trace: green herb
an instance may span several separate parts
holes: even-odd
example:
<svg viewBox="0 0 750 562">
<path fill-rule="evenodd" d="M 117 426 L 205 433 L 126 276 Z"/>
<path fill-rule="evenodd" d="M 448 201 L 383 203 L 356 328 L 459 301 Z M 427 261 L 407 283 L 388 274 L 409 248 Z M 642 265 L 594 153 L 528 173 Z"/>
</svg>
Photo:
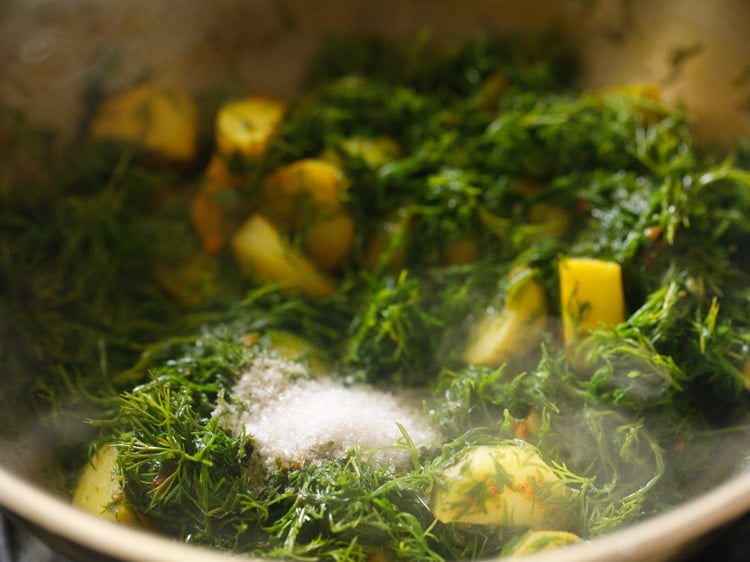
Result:
<svg viewBox="0 0 750 562">
<path fill-rule="evenodd" d="M 190 226 L 188 208 L 195 170 L 180 172 L 146 167 L 134 149 L 82 141 L 58 153 L 51 136 L 33 133 L 15 115 L 7 120 L 28 148 L 17 160 L 43 154 L 50 171 L 14 176 L 0 185 L 0 347 L 13 392 L 3 396 L 8 403 L 28 394 L 37 411 L 85 408 L 99 434 L 91 441 L 116 445 L 128 504 L 159 531 L 192 542 L 252 555 L 305 560 L 456 560 L 495 557 L 527 528 L 440 523 L 429 510 L 439 473 L 473 447 L 521 437 L 536 447 L 569 492 L 560 506 L 568 529 L 588 539 L 662 511 L 732 473 L 735 459 L 715 460 L 723 442 L 741 439 L 748 429 L 748 350 L 750 346 L 750 177 L 747 146 L 720 160 L 694 143 L 688 115 L 645 96 L 577 91 L 571 52 L 554 37 L 501 41 L 477 38 L 458 47 L 440 48 L 423 35 L 405 44 L 335 39 L 313 61 L 307 89 L 293 101 L 267 153 L 254 163 L 229 162 L 243 184 L 233 195 L 232 210 L 258 211 L 264 175 L 284 164 L 324 154 L 339 161 L 349 185 L 341 203 L 357 224 L 352 252 L 334 276 L 339 289 L 318 300 L 240 279 L 229 248 L 214 256 L 202 255 Z M 219 423 L 216 411 L 232 400 L 233 386 L 260 355 L 290 353 L 272 341 L 278 331 L 298 337 L 343 385 L 361 384 L 419 395 L 443 443 L 417 446 L 404 427 L 396 448 L 406 453 L 411 465 L 375 464 L 357 446 L 338 458 L 263 469 L 250 434 L 232 434 Z M 616 261 L 622 266 L 627 313 L 624 322 L 592 331 L 573 351 L 560 340 L 557 262 L 564 255 Z M 545 289 L 549 319 L 533 351 L 491 366 L 464 365 L 464 346 L 484 316 L 501 313 L 513 288 L 508 276 L 519 265 L 531 267 Z M 385 138 L 400 149 L 375 164 L 347 149 L 352 138 Z M 395 225 L 399 228 L 371 261 L 372 239 Z M 448 247 L 467 243 L 466 259 L 451 259 Z M 699 50 L 693 46 L 674 58 L 676 67 Z M 22 372 L 35 374 L 31 393 Z M 499 489 L 511 475 L 496 476 Z"/>
</svg>

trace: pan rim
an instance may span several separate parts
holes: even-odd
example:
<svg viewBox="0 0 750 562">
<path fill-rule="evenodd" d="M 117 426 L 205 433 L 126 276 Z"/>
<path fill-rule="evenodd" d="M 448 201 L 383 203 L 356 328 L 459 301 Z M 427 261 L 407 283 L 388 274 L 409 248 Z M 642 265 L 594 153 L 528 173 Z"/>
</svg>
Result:
<svg viewBox="0 0 750 562">
<path fill-rule="evenodd" d="M 169 562 L 178 559 L 184 562 L 214 562 L 228 561 L 262 562 L 259 558 L 233 555 L 199 546 L 194 546 L 142 529 L 118 525 L 76 508 L 59 497 L 0 466 L 0 506 L 12 514 L 50 534 L 96 552 L 129 562 Z M 627 527 L 591 540 L 554 550 L 526 557 L 530 562 L 591 562 L 605 560 L 613 562 L 664 560 L 709 532 L 718 529 L 750 510 L 750 471 L 743 471 L 714 488 L 668 511 Z"/>
</svg>

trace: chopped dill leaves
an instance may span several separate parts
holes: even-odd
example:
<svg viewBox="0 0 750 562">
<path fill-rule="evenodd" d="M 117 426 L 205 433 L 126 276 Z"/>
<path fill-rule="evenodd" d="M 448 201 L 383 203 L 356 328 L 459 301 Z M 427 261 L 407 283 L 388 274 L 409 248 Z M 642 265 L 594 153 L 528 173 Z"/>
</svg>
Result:
<svg viewBox="0 0 750 562">
<path fill-rule="evenodd" d="M 575 59 L 557 37 L 495 41 L 479 37 L 459 47 L 436 48 L 424 36 L 400 46 L 375 40 L 333 39 L 312 62 L 306 91 L 292 100 L 266 151 L 255 159 L 226 158 L 233 191 L 220 199 L 228 223 L 251 212 L 273 214 L 263 179 L 282 166 L 304 159 L 323 159 L 347 178 L 332 208 L 354 224 L 348 252 L 319 276 L 334 287 L 318 298 L 286 291 L 283 283 L 243 277 L 234 263 L 232 242 L 206 250 L 191 223 L 191 206 L 201 189 L 204 154 L 186 170 L 153 165 L 134 147 L 82 138 L 62 148 L 51 133 L 34 131 L 20 116 L 3 108 L 0 122 L 0 147 L 13 137 L 13 172 L 0 170 L 0 353 L 3 359 L 0 415 L 47 418 L 69 489 L 89 446 L 115 445 L 126 504 L 154 530 L 194 543 L 254 556 L 300 560 L 464 560 L 496 557 L 528 531 L 528 524 L 442 522 L 432 510 L 441 475 L 475 447 L 522 440 L 534 447 L 567 492 L 559 497 L 538 482 L 530 484 L 531 496 L 557 506 L 564 529 L 588 539 L 668 509 L 735 471 L 732 460 L 715 460 L 720 444 L 747 434 L 750 392 L 750 148 L 741 144 L 736 155 L 717 157 L 694 143 L 689 114 L 646 96 L 579 91 L 575 84 Z M 258 358 L 270 355 L 297 368 L 304 383 L 329 374 L 345 388 L 364 387 L 415 400 L 439 440 L 418 444 L 404 420 L 395 420 L 400 438 L 383 452 L 402 452 L 409 462 L 374 462 L 369 451 L 353 446 L 342 457 L 325 457 L 325 442 L 314 461 L 258 460 L 258 441 L 251 432 L 227 430 L 217 413 L 228 404 L 243 412 L 232 390 Z M 565 255 L 615 262 L 621 267 L 625 307 L 624 321 L 591 329 L 571 344 L 561 337 L 558 262 Z M 478 327 L 501 338 L 519 332 L 533 343 L 516 356 L 498 345 L 495 363 L 467 365 L 465 347 Z M 483 505 L 514 485 L 516 476 L 498 463 L 490 478 L 463 481 L 465 503 Z M 278 226 L 288 254 L 311 255 L 307 207 Z M 524 281 L 538 280 L 542 315 L 524 308 Z M 200 114 L 214 115 L 222 102 L 209 94 Z"/>
</svg>

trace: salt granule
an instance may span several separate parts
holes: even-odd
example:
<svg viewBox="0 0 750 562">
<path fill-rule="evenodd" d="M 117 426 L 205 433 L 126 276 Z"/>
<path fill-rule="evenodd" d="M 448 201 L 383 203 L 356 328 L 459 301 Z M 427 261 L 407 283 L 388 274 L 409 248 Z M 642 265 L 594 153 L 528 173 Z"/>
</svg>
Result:
<svg viewBox="0 0 750 562">
<path fill-rule="evenodd" d="M 439 439 L 419 407 L 391 394 L 363 385 L 348 387 L 331 377 L 310 378 L 305 366 L 269 356 L 260 356 L 242 376 L 234 388 L 230 402 L 215 412 L 225 430 L 237 434 L 242 432 L 253 437 L 255 452 L 267 472 L 273 471 L 279 463 L 283 465 L 305 464 L 325 459 L 341 457 L 352 447 L 359 446 L 364 455 L 376 463 L 394 462 L 401 467 L 408 463 L 409 454 L 402 449 L 387 449 L 398 444 L 403 437 L 397 423 L 402 425 L 413 442 L 417 445 L 435 443 Z"/>
</svg>

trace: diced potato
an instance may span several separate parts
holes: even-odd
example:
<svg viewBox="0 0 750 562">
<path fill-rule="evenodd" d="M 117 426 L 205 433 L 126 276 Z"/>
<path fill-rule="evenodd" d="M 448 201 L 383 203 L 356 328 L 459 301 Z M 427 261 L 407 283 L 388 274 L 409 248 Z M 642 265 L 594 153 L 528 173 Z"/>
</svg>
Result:
<svg viewBox="0 0 750 562">
<path fill-rule="evenodd" d="M 346 179 L 341 169 L 332 163 L 319 159 L 303 159 L 278 169 L 265 180 L 263 196 L 264 210 L 282 229 L 296 234 L 301 240 L 306 252 L 319 266 L 328 271 L 336 269 L 349 254 L 354 241 L 355 223 L 341 202 L 342 197 L 347 187 Z"/>
<path fill-rule="evenodd" d="M 122 478 L 117 462 L 117 449 L 113 446 L 107 445 L 100 448 L 83 471 L 73 495 L 73 505 L 79 508 L 103 517 L 109 520 L 128 525 L 136 525 L 140 524 L 139 518 L 125 505 L 125 497 L 122 486 Z"/>
<path fill-rule="evenodd" d="M 398 271 L 402 269 L 406 261 L 406 257 L 413 224 L 414 212 L 410 207 L 405 205 L 397 209 L 383 220 L 375 231 L 370 234 L 366 242 L 363 257 L 363 267 L 369 271 L 374 271 L 381 267 L 386 266 L 392 271 Z"/>
<path fill-rule="evenodd" d="M 299 362 L 308 362 L 312 370 L 315 372 L 321 373 L 326 370 L 326 360 L 323 353 L 307 340 L 296 334 L 282 330 L 270 330 L 266 334 L 270 341 L 272 347 L 280 356 Z"/>
<path fill-rule="evenodd" d="M 483 110 L 492 111 L 497 110 L 500 99 L 507 89 L 508 83 L 508 77 L 503 71 L 496 71 L 487 77 L 476 97 L 475 102 L 476 106 Z"/>
<path fill-rule="evenodd" d="M 526 198 L 535 198 L 539 196 L 545 191 L 545 183 L 535 178 L 519 177 L 511 177 L 508 183 L 508 187 L 512 192 L 517 193 Z"/>
<path fill-rule="evenodd" d="M 494 446 L 472 446 L 459 461 L 443 470 L 436 479 L 436 488 L 431 509 L 435 517 L 443 523 L 464 523 L 513 527 L 528 526 L 534 529 L 546 529 L 555 524 L 556 513 L 566 493 L 566 489 L 552 469 L 544 462 L 537 451 L 527 443 L 516 439 Z"/>
<path fill-rule="evenodd" d="M 248 345 L 262 344 L 266 346 L 283 358 L 309 365 L 313 373 L 322 374 L 329 370 L 328 359 L 323 352 L 307 340 L 299 335 L 283 330 L 269 330 L 263 334 L 256 332 L 243 336 L 243 341 Z"/>
<path fill-rule="evenodd" d="M 237 186 L 237 179 L 231 174 L 223 157 L 218 154 L 214 154 L 211 159 L 202 179 L 200 190 L 193 199 L 191 206 L 191 219 L 205 250 L 210 253 L 219 252 L 225 245 L 231 230 L 231 225 L 227 217 L 227 209 L 220 201 L 221 197 L 230 195 Z"/>
<path fill-rule="evenodd" d="M 286 106 L 283 101 L 269 97 L 257 96 L 252 96 L 225 104 L 218 111 L 215 122 L 215 138 L 218 150 L 223 154 L 227 156 L 238 154 L 245 157 L 258 157 L 265 153 L 283 118 Z"/>
<path fill-rule="evenodd" d="M 743 373 L 743 385 L 744 389 L 750 391 L 750 360 L 746 360 L 744 365 L 742 375 Z"/>
<path fill-rule="evenodd" d="M 332 280 L 319 271 L 311 261 L 285 241 L 276 227 L 265 217 L 256 213 L 248 219 L 233 236 L 232 245 L 236 260 L 243 274 L 260 282 L 278 283 L 282 289 L 294 292 L 299 292 L 311 296 L 326 296 L 332 294 L 336 288 Z"/>
<path fill-rule="evenodd" d="M 154 271 L 155 278 L 159 286 L 168 294 L 184 305 L 190 307 L 199 306 L 205 298 L 216 293 L 219 276 L 219 264 L 216 257 L 202 252 L 196 252 L 181 263 L 157 266 Z"/>
<path fill-rule="evenodd" d="M 620 264 L 591 258 L 566 258 L 559 261 L 559 272 L 561 307 L 564 341 L 569 344 L 577 340 L 579 336 L 602 325 L 617 324 L 625 320 L 624 294 Z"/>
<path fill-rule="evenodd" d="M 620 96 L 646 99 L 658 102 L 661 100 L 661 89 L 658 84 L 652 83 L 631 83 L 601 88 L 597 93 L 603 97 L 610 96 Z"/>
<path fill-rule="evenodd" d="M 476 261 L 479 257 L 479 250 L 476 240 L 469 238 L 465 238 L 447 243 L 443 251 L 443 263 L 448 266 L 459 265 L 464 265 Z"/>
<path fill-rule="evenodd" d="M 354 136 L 345 139 L 341 141 L 340 146 L 344 153 L 351 157 L 360 158 L 369 168 L 376 169 L 400 157 L 402 150 L 398 143 L 390 137 L 376 137 Z M 335 152 L 327 151 L 322 157 L 339 166 L 342 165 L 341 158 Z"/>
<path fill-rule="evenodd" d="M 531 442 L 539 433 L 542 427 L 542 419 L 538 411 L 531 409 L 525 418 L 514 420 L 513 429 L 513 434 L 515 438 L 525 440 Z"/>
<path fill-rule="evenodd" d="M 606 87 L 601 89 L 597 92 L 600 97 L 606 99 L 620 99 L 631 103 L 640 101 L 644 106 L 638 111 L 648 123 L 656 123 L 664 116 L 654 107 L 658 104 L 662 102 L 662 94 L 659 85 L 651 83 L 633 83 Z M 647 106 L 653 104 L 654 110 Z"/>
<path fill-rule="evenodd" d="M 471 365 L 497 366 L 515 357 L 521 357 L 537 347 L 540 341 L 546 324 L 547 310 L 547 302 L 544 287 L 534 276 L 532 271 L 525 267 L 514 269 L 510 275 L 520 279 L 512 284 L 502 309 L 487 314 L 481 318 L 474 329 L 463 358 L 465 363 Z"/>
<path fill-rule="evenodd" d="M 571 532 L 547 530 L 535 531 L 532 530 L 519 537 L 508 549 L 503 551 L 503 556 L 516 557 L 523 556 L 554 549 L 582 541 L 579 536 Z"/>
<path fill-rule="evenodd" d="M 571 221 L 571 214 L 564 206 L 546 201 L 541 201 L 531 205 L 528 212 L 528 220 L 531 225 L 542 225 L 546 227 L 545 234 L 555 239 L 560 239 L 564 237 L 570 227 Z"/>
<path fill-rule="evenodd" d="M 336 269 L 350 253 L 354 242 L 355 232 L 355 225 L 353 220 L 342 206 L 325 214 L 321 213 L 314 221 L 301 232 L 302 242 L 307 254 L 321 267 L 328 271 Z"/>
<path fill-rule="evenodd" d="M 324 160 L 311 158 L 297 161 L 278 169 L 267 178 L 264 185 L 263 200 L 266 207 L 264 211 L 282 227 L 290 229 L 297 228 L 304 215 L 314 214 L 322 209 L 324 213 L 340 207 L 342 198 L 347 186 L 345 175 L 340 167 Z"/>
<path fill-rule="evenodd" d="M 366 562 L 388 562 L 393 561 L 397 559 L 393 551 L 387 549 L 383 547 L 371 547 L 368 551 L 366 559 Z"/>
<path fill-rule="evenodd" d="M 99 139 L 109 139 L 141 145 L 146 151 L 153 154 L 156 158 L 170 161 L 187 162 L 195 158 L 197 147 L 198 125 L 198 112 L 194 102 L 189 95 L 181 90 L 147 82 L 106 100 L 98 109 L 93 119 L 90 131 L 92 136 Z"/>
<path fill-rule="evenodd" d="M 512 282 L 505 300 L 505 309 L 509 311 L 523 315 L 527 317 L 534 317 L 547 311 L 546 295 L 543 287 L 536 276 L 536 272 L 527 266 L 519 266 L 512 269 L 508 275 Z"/>
<path fill-rule="evenodd" d="M 464 354 L 463 360 L 466 365 L 495 366 L 500 365 L 515 357 L 521 357 L 530 351 L 539 344 L 545 319 L 543 315 L 530 319 L 509 311 L 504 310 L 494 315 L 489 315 L 483 318 L 474 329 L 474 335 Z"/>
</svg>

